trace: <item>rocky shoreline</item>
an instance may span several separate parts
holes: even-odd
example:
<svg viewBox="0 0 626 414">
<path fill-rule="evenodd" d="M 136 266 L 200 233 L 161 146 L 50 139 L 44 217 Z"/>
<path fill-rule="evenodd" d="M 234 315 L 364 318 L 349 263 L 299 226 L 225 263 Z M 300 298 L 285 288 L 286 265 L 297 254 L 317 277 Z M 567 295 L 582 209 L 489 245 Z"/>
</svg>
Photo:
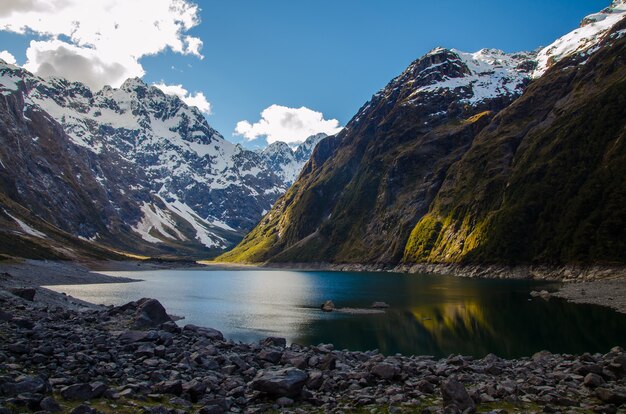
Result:
<svg viewBox="0 0 626 414">
<path fill-rule="evenodd" d="M 43 302 L 35 295 L 34 302 L 5 292 L 0 297 L 0 413 L 25 412 L 118 413 L 242 413 L 281 412 L 391 413 L 532 412 L 581 412 L 614 413 L 626 410 L 626 352 L 617 346 L 604 354 L 556 355 L 543 351 L 528 358 L 508 360 L 489 355 L 481 359 L 456 355 L 441 360 L 426 356 L 383 356 L 378 351 L 356 352 L 334 349 L 333 345 L 301 346 L 294 343 L 287 347 L 285 339 L 271 338 L 252 344 L 233 343 L 216 330 L 189 325 L 181 328 L 172 321 L 158 301 L 149 298 L 117 307 L 74 306 L 64 307 Z"/>
</svg>

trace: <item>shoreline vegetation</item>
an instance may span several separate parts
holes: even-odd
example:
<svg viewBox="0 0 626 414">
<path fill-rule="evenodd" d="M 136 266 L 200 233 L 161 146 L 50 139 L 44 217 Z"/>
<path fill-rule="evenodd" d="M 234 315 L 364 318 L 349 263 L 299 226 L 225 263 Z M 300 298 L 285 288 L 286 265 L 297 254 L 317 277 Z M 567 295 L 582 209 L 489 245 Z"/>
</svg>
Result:
<svg viewBox="0 0 626 414">
<path fill-rule="evenodd" d="M 144 299 L 118 307 L 94 305 L 42 288 L 42 284 L 131 282 L 137 280 L 103 275 L 92 270 L 148 270 L 181 267 L 170 263 L 125 262 L 91 263 L 38 262 L 27 261 L 0 264 L 0 413 L 31 411 L 85 413 L 144 413 L 303 412 L 385 413 L 540 412 L 621 412 L 626 402 L 626 352 L 617 346 L 604 354 L 558 355 L 543 351 L 527 357 L 509 360 L 490 355 L 480 359 L 458 355 L 440 359 L 427 356 L 383 356 L 378 351 L 360 352 L 334 349 L 329 343 L 316 346 L 288 345 L 282 338 L 268 338 L 257 343 L 245 344 L 228 341 L 217 330 L 190 325 L 178 327 L 156 299 Z M 606 282 L 616 296 L 626 279 L 618 278 L 565 284 L 565 288 L 585 286 L 589 298 L 598 296 L 595 285 Z M 233 266 L 213 264 L 202 268 L 234 270 Z M 237 269 L 269 269 L 278 267 L 236 266 Z M 199 265 L 190 263 L 184 267 L 193 268 Z M 335 267 L 327 270 L 349 270 Z M 599 275 L 600 270 L 588 274 Z"/>
</svg>

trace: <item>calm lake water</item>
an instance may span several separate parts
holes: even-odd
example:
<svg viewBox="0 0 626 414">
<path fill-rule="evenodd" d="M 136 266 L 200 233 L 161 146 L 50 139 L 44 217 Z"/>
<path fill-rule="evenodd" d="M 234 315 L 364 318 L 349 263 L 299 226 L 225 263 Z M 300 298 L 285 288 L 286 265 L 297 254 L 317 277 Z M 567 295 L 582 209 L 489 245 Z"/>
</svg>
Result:
<svg viewBox="0 0 626 414">
<path fill-rule="evenodd" d="M 557 353 L 606 352 L 615 345 L 626 346 L 626 316 L 598 306 L 568 304 L 561 300 L 530 299 L 530 290 L 555 287 L 528 281 L 500 280 L 475 280 L 434 275 L 412 275 L 384 273 L 318 272 L 263 270 L 226 271 L 209 270 L 161 270 L 130 272 L 106 272 L 111 275 L 143 279 L 136 283 L 53 286 L 49 288 L 95 303 L 118 305 L 144 297 L 158 298 L 170 314 L 186 316 L 179 324 L 191 323 L 218 329 L 230 340 L 250 342 L 269 336 L 285 337 L 290 342 L 305 344 L 333 343 L 337 349 L 364 350 L 378 349 L 386 355 L 394 353 L 445 356 L 455 353 L 480 357 L 490 353 L 505 357 L 527 356 L 544 349 Z M 391 306 L 384 314 L 362 315 L 322 312 L 318 306 L 327 299 L 333 300 L 337 307 L 367 308 L 375 301 L 385 301 Z"/>
</svg>

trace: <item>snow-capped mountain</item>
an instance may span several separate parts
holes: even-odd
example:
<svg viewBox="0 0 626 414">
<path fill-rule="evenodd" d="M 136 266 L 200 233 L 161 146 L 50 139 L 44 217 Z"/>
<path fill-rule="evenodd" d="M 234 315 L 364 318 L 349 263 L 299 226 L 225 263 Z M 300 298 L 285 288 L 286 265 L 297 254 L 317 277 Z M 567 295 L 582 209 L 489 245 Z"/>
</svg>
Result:
<svg viewBox="0 0 626 414">
<path fill-rule="evenodd" d="M 286 183 L 290 185 L 295 181 L 303 167 L 310 157 L 317 143 L 327 136 L 327 134 L 321 133 L 309 137 L 303 142 L 299 144 L 294 148 L 283 142 L 278 141 L 271 144 L 261 151 L 261 153 L 272 170 Z"/>
<path fill-rule="evenodd" d="M 77 177 L 81 186 L 87 179 L 86 174 L 92 174 L 94 183 L 108 193 L 112 211 L 121 212 L 121 221 L 145 242 L 157 246 L 161 244 L 193 244 L 219 250 L 229 246 L 254 225 L 293 181 L 304 161 L 282 160 L 251 151 L 227 141 L 209 125 L 197 108 L 188 106 L 176 96 L 167 95 L 155 86 L 149 86 L 139 79 L 128 79 L 118 90 L 107 86 L 95 93 L 84 85 L 57 78 L 43 79 L 15 66 L 0 62 L 0 92 L 7 98 L 12 96 L 20 102 L 21 117 L 30 122 L 27 113 L 35 112 L 61 125 L 69 145 L 89 159 L 89 172 L 81 170 Z M 60 227 L 86 239 L 95 240 L 104 237 L 102 230 L 86 222 L 76 228 L 58 219 Z M 36 136 L 28 143 L 37 145 Z M 16 176 L 16 182 L 24 177 Z"/>
<path fill-rule="evenodd" d="M 543 75 L 547 69 L 559 61 L 567 57 L 578 53 L 584 56 L 588 56 L 597 51 L 596 47 L 605 35 L 618 23 L 626 16 L 626 0 L 614 0 L 611 6 L 597 13 L 592 14 L 584 18 L 581 23 L 579 28 L 563 36 L 548 46 L 540 50 L 537 56 L 537 67 L 533 74 L 533 78 L 537 78 Z M 617 32 L 613 36 L 616 38 L 626 35 L 626 31 L 622 30 Z"/>
<path fill-rule="evenodd" d="M 515 134 L 511 133 L 527 118 L 535 122 L 535 109 L 543 104 L 550 115 L 541 126 L 546 127 L 560 112 L 550 114 L 551 99 L 571 87 L 573 82 L 560 72 L 569 73 L 570 66 L 585 63 L 590 55 L 623 43 L 625 0 L 615 0 L 609 8 L 586 18 L 581 28 L 563 37 L 550 46 L 538 52 L 507 53 L 491 48 L 468 54 L 454 49 L 437 48 L 411 63 L 405 70 L 365 103 L 342 131 L 319 144 L 297 180 L 250 234 L 234 249 L 222 255 L 219 259 L 243 262 L 292 262 L 301 261 L 316 262 L 397 264 L 405 255 L 405 251 L 419 251 L 439 241 L 445 254 L 455 254 L 475 245 L 478 237 L 447 245 L 453 232 L 464 231 L 481 222 L 471 220 L 455 221 L 481 190 L 489 197 L 508 181 L 493 180 L 496 171 L 507 170 L 518 147 L 515 143 L 533 127 L 532 123 Z M 485 131 L 490 132 L 491 142 L 497 149 L 476 154 L 477 162 L 460 171 L 455 168 L 472 148 L 485 148 L 475 145 Z M 444 221 L 426 221 L 422 227 L 414 227 L 433 207 L 459 195 L 459 205 L 443 212 Z M 456 194 L 443 184 L 464 177 L 477 178 L 478 185 L 470 181 Z M 433 238 L 429 237 L 446 223 L 455 223 Z M 515 110 L 520 100 L 526 103 L 525 112 Z M 524 101 L 523 95 L 529 93 L 538 101 Z M 533 83 L 543 85 L 544 91 L 528 86 Z M 545 70 L 560 61 L 564 62 L 562 67 Z M 563 84 L 542 76 L 545 71 Z M 503 113 L 516 114 L 507 118 Z"/>
</svg>

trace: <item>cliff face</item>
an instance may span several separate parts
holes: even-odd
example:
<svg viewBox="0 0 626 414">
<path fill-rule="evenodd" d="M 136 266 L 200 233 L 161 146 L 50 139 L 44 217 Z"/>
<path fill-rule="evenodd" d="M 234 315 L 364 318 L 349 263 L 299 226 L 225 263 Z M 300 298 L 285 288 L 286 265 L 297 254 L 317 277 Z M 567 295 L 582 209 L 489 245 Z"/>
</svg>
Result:
<svg viewBox="0 0 626 414">
<path fill-rule="evenodd" d="M 226 260 L 261 261 L 270 259 L 276 261 L 396 262 L 402 258 L 405 244 L 414 223 L 427 212 L 451 165 L 467 151 L 477 133 L 488 124 L 493 115 L 508 105 L 523 92 L 534 66 L 532 53 L 510 55 L 494 50 L 482 50 L 473 54 L 438 48 L 416 61 L 368 102 L 338 135 L 321 140 L 297 181 L 236 249 L 219 258 Z"/>
<path fill-rule="evenodd" d="M 624 151 L 625 103 L 624 3 L 620 2 L 584 20 L 581 29 L 565 36 L 537 54 L 508 55 L 490 49 L 471 54 L 438 48 L 417 61 L 366 104 L 339 135 L 322 140 L 299 179 L 236 249 L 221 256 L 219 260 L 255 262 L 412 263 L 419 262 L 578 263 L 624 262 L 626 219 L 623 207 L 626 178 Z"/>
<path fill-rule="evenodd" d="M 529 87 L 523 96 L 494 118 L 493 122 L 478 135 L 469 151 L 451 169 L 428 214 L 422 218 L 412 231 L 403 259 L 407 262 L 424 261 L 435 262 L 458 261 L 492 262 L 623 263 L 626 250 L 626 211 L 623 207 L 626 200 L 626 42 L 622 34 L 626 24 L 622 23 L 598 47 L 598 51 L 592 55 L 576 55 L 557 64 Z"/>
</svg>

